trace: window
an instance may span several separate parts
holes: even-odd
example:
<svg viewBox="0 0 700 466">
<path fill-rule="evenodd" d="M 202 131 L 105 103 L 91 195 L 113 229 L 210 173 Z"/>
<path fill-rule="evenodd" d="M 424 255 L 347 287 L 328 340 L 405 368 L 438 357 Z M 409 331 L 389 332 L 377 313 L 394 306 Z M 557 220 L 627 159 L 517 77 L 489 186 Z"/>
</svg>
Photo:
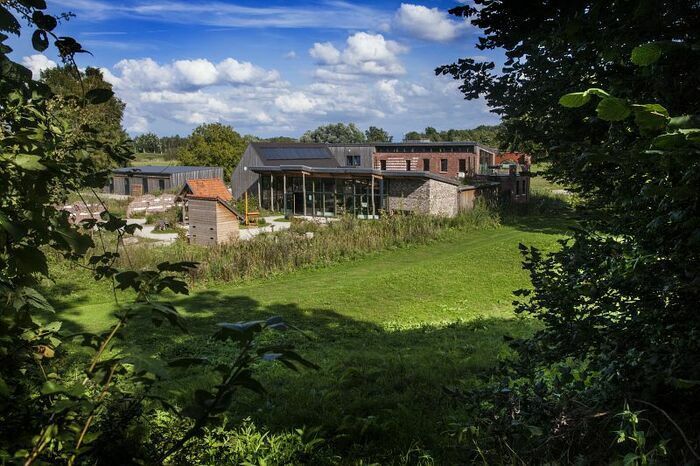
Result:
<svg viewBox="0 0 700 466">
<path fill-rule="evenodd" d="M 380 169 L 382 170 L 386 170 L 387 165 L 387 161 L 385 160 L 380 160 Z"/>
<path fill-rule="evenodd" d="M 406 171 L 411 171 L 411 160 L 406 160 L 405 163 L 406 167 Z"/>
<path fill-rule="evenodd" d="M 423 159 L 423 171 L 430 171 L 430 159 Z"/>
<path fill-rule="evenodd" d="M 467 171 L 466 166 L 466 159 L 459 159 L 459 172 L 465 172 Z"/>
<path fill-rule="evenodd" d="M 142 179 L 142 184 L 143 188 L 142 189 L 142 193 L 145 194 L 149 192 L 148 187 L 148 178 L 144 177 Z"/>
<path fill-rule="evenodd" d="M 346 166 L 360 166 L 361 164 L 361 159 L 360 155 L 347 155 L 346 158 Z"/>
<path fill-rule="evenodd" d="M 447 172 L 448 170 L 448 159 L 440 159 L 440 171 L 443 172 Z"/>
<path fill-rule="evenodd" d="M 158 183 L 159 187 L 159 191 L 161 191 L 161 192 L 165 190 L 165 180 L 163 179 L 159 179 Z"/>
</svg>

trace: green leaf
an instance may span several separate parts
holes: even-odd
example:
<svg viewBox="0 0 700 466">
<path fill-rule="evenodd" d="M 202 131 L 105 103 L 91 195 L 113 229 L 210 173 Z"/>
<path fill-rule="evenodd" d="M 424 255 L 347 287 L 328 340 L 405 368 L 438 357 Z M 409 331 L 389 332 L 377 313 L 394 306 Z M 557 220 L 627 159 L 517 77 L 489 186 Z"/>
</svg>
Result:
<svg viewBox="0 0 700 466">
<path fill-rule="evenodd" d="M 623 120 L 629 116 L 631 112 L 630 108 L 626 101 L 623 99 L 612 97 L 608 97 L 601 100 L 596 109 L 596 112 L 600 118 L 606 121 L 619 121 Z"/>
<path fill-rule="evenodd" d="M 107 102 L 114 95 L 113 90 L 101 88 L 96 89 L 92 89 L 86 93 L 86 99 L 89 103 L 94 104 L 101 104 Z"/>
<path fill-rule="evenodd" d="M 0 378 L 0 397 L 7 397 L 10 395 L 10 391 L 9 387 L 5 381 L 1 376 Z"/>
<path fill-rule="evenodd" d="M 48 269 L 46 257 L 42 251 L 34 247 L 30 246 L 13 250 L 18 270 L 26 274 L 36 273 L 40 273 L 44 275 L 48 275 Z"/>
<path fill-rule="evenodd" d="M 559 104 L 565 107 L 570 108 L 575 108 L 580 107 L 586 104 L 590 99 L 590 95 L 584 92 L 576 92 L 574 93 L 570 93 L 563 96 L 559 99 Z"/>
<path fill-rule="evenodd" d="M 19 239 L 22 235 L 21 231 L 18 227 L 14 225 L 4 213 L 0 211 L 0 227 L 12 236 L 15 240 Z"/>
<path fill-rule="evenodd" d="M 648 43 L 634 48 L 631 54 L 631 60 L 635 65 L 642 66 L 647 66 L 656 62 L 660 57 L 662 52 L 660 46 L 654 43 Z"/>
<path fill-rule="evenodd" d="M 601 98 L 609 97 L 609 93 L 601 89 L 597 88 L 590 88 L 583 93 L 586 95 L 595 95 Z"/>
<path fill-rule="evenodd" d="M 52 31 L 57 25 L 57 20 L 53 16 L 44 14 L 40 11 L 35 11 L 32 16 L 33 21 L 34 21 L 38 28 L 40 28 L 46 31 Z"/>
<path fill-rule="evenodd" d="M 32 44 L 35 50 L 42 52 L 48 48 L 49 44 L 47 33 L 43 30 L 35 30 L 32 36 Z"/>
<path fill-rule="evenodd" d="M 652 142 L 652 147 L 662 149 L 669 149 L 682 146 L 685 144 L 686 140 L 685 136 L 680 133 L 672 133 L 668 134 L 663 134 L 655 138 Z"/>
<path fill-rule="evenodd" d="M 41 157 L 36 155 L 28 154 L 19 154 L 13 160 L 14 164 L 26 170 L 31 171 L 41 171 L 46 170 L 46 167 L 40 163 Z"/>
<path fill-rule="evenodd" d="M 0 5 L 0 31 L 5 31 L 13 33 L 19 35 L 20 28 L 20 24 L 12 14 L 4 7 Z"/>
<path fill-rule="evenodd" d="M 671 118 L 669 122 L 669 127 L 673 129 L 680 128 L 689 128 L 693 127 L 700 126 L 700 117 L 697 115 L 683 115 L 677 117 Z"/>
</svg>

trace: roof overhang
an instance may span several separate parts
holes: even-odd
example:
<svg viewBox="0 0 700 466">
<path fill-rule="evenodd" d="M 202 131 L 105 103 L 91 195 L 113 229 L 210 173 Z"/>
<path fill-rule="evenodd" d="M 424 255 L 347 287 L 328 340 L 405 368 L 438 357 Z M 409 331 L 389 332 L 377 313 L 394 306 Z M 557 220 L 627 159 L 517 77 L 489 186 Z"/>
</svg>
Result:
<svg viewBox="0 0 700 466">
<path fill-rule="evenodd" d="M 343 167 L 339 168 L 311 167 L 303 165 L 280 165 L 278 166 L 258 166 L 248 167 L 249 170 L 259 174 L 309 175 L 310 176 L 338 178 L 362 178 L 373 177 L 381 179 L 394 179 L 398 178 L 417 179 L 429 179 L 458 186 L 460 182 L 451 178 L 424 171 L 406 171 L 380 170 L 369 168 L 353 168 Z"/>
</svg>

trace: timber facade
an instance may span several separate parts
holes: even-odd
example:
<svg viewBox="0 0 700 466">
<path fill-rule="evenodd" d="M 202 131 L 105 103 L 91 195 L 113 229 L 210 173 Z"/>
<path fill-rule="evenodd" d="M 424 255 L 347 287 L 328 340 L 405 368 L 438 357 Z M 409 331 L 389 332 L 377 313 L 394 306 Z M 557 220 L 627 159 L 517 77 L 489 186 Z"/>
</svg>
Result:
<svg viewBox="0 0 700 466">
<path fill-rule="evenodd" d="M 115 194 L 134 196 L 172 191 L 176 191 L 182 188 L 188 179 L 218 178 L 223 180 L 223 167 L 186 166 L 143 166 L 139 167 L 126 167 L 113 169 L 109 184 L 104 188 L 104 192 Z"/>
</svg>

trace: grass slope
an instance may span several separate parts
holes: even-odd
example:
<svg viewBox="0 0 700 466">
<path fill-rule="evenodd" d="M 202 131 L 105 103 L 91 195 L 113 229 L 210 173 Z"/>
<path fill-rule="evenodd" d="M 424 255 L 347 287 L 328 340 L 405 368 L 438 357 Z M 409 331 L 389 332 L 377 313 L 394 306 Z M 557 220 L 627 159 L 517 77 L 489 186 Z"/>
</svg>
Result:
<svg viewBox="0 0 700 466">
<path fill-rule="evenodd" d="M 544 219 L 527 219 L 494 230 L 453 233 L 443 241 L 377 253 L 351 262 L 290 273 L 267 280 L 250 281 L 237 285 L 196 286 L 192 295 L 176 302 L 189 322 L 190 333 L 182 336 L 167 329 L 154 329 L 146 322 L 133 322 L 127 338 L 129 352 L 166 359 L 189 355 L 203 355 L 215 360 L 229 360 L 236 351 L 216 345 L 208 340 L 216 322 L 245 320 L 278 315 L 307 332 L 310 340 L 294 332 L 270 335 L 266 338 L 297 344 L 300 353 L 323 368 L 317 372 L 293 373 L 272 363 L 259 367 L 259 374 L 270 395 L 267 401 L 246 393 L 231 414 L 231 421 L 249 416 L 272 430 L 287 430 L 304 425 L 319 426 L 335 452 L 347 459 L 364 458 L 387 463 L 411 450 L 416 454 L 427 453 L 441 463 L 459 461 L 459 451 L 446 446 L 455 444 L 443 434 L 458 417 L 455 401 L 443 393 L 443 387 L 474 385 L 477 376 L 507 354 L 502 336 L 525 336 L 533 330 L 533 322 L 515 318 L 512 312 L 512 290 L 529 285 L 527 274 L 521 269 L 518 242 L 552 250 L 561 234 L 562 223 Z M 113 302 L 109 291 L 94 284 L 57 288 L 56 298 L 70 308 L 61 315 L 76 329 L 100 330 L 112 323 Z M 185 402 L 193 389 L 213 381 L 184 371 L 160 388 Z"/>
</svg>

